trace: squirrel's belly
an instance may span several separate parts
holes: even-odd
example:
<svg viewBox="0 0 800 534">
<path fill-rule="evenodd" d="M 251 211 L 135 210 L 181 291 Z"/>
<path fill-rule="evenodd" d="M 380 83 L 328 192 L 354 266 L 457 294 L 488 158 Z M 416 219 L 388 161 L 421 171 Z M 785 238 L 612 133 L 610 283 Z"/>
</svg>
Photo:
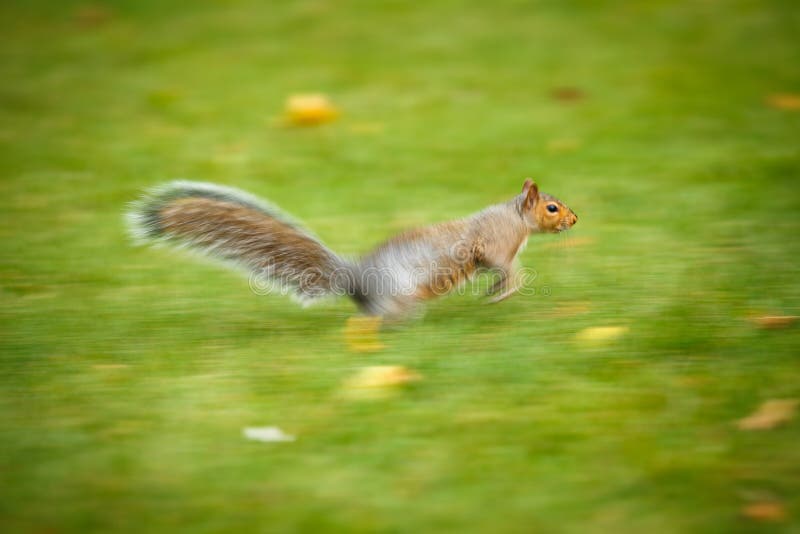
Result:
<svg viewBox="0 0 800 534">
<path fill-rule="evenodd" d="M 415 303 L 445 295 L 472 278 L 476 270 L 476 261 L 463 261 L 453 258 L 444 258 L 425 264 L 404 264 L 396 261 L 390 265 L 380 262 L 375 262 L 368 266 L 361 267 L 358 296 L 355 300 L 367 313 L 384 315 L 403 314 L 413 307 Z"/>
<path fill-rule="evenodd" d="M 475 262 L 471 261 L 465 262 L 452 261 L 438 266 L 437 268 L 431 271 L 429 277 L 418 285 L 415 295 L 417 299 L 425 300 L 445 295 L 457 288 L 472 278 L 476 270 Z"/>
</svg>

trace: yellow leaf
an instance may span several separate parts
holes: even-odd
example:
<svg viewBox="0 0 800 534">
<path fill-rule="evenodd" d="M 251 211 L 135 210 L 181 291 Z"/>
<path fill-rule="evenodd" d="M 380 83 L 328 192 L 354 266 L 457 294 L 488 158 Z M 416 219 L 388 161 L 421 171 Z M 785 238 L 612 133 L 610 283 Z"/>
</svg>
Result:
<svg viewBox="0 0 800 534">
<path fill-rule="evenodd" d="M 379 340 L 379 331 L 382 321 L 380 316 L 356 316 L 348 318 L 344 330 L 344 336 L 347 347 L 354 352 L 376 352 L 382 350 L 386 346 Z"/>
<path fill-rule="evenodd" d="M 797 322 L 798 316 L 762 316 L 750 318 L 753 323 L 760 328 L 765 329 L 779 329 L 788 327 Z"/>
<path fill-rule="evenodd" d="M 593 327 L 587 328 L 579 332 L 576 336 L 576 340 L 581 343 L 588 345 L 601 345 L 615 340 L 621 337 L 630 330 L 625 326 L 604 326 L 602 327 Z"/>
<path fill-rule="evenodd" d="M 335 108 L 326 95 L 320 94 L 299 94 L 291 96 L 287 99 L 285 109 L 287 118 L 291 124 L 307 126 L 321 124 L 333 121 L 338 117 L 339 113 L 336 107 Z"/>
<path fill-rule="evenodd" d="M 767 501 L 765 502 L 757 502 L 746 505 L 742 509 L 742 515 L 750 519 L 767 522 L 770 521 L 779 521 L 784 520 L 786 516 L 786 512 L 784 507 L 781 503 L 772 501 Z"/>
<path fill-rule="evenodd" d="M 766 430 L 774 428 L 791 420 L 794 416 L 795 410 L 798 403 L 797 399 L 784 399 L 782 400 L 770 400 L 763 403 L 755 412 L 744 418 L 739 420 L 737 425 L 740 430 Z"/>
<path fill-rule="evenodd" d="M 396 393 L 399 388 L 413 381 L 419 380 L 420 376 L 416 373 L 403 366 L 388 365 L 386 366 L 374 366 L 366 367 L 344 382 L 343 389 L 347 397 L 354 398 L 364 398 L 368 399 L 385 398 Z"/>
<path fill-rule="evenodd" d="M 794 94 L 784 93 L 782 94 L 774 94 L 767 97 L 766 101 L 768 105 L 774 108 L 787 111 L 796 111 L 800 110 L 800 94 Z"/>
</svg>

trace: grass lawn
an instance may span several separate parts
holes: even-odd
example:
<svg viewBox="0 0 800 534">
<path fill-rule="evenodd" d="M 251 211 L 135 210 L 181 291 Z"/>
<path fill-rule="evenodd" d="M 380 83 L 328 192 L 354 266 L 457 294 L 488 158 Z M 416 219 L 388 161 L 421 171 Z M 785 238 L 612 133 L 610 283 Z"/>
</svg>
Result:
<svg viewBox="0 0 800 534">
<path fill-rule="evenodd" d="M 735 423 L 771 399 L 800 399 L 800 327 L 759 329 L 752 317 L 800 314 L 800 101 L 800 12 L 795 1 L 649 1 L 339 2 L 130 2 L 6 1 L 0 5 L 0 518 L 2 532 L 328 532 L 699 532 L 800 531 L 800 420 L 759 431 L 740 430 Z M 356 308 L 342 299 L 304 310 L 281 296 L 255 296 L 241 276 L 177 252 L 132 247 L 121 222 L 125 204 L 147 187 L 177 177 L 237 186 L 269 199 L 300 218 L 336 251 L 357 255 L 404 228 L 465 215 L 518 193 L 526 175 L 574 208 L 581 220 L 569 234 L 532 237 L 521 261 L 538 272 L 536 294 L 486 306 L 476 296 L 458 295 L 432 302 L 423 318 L 381 331 L 379 352 L 350 351 L 342 330 Z M 342 384 L 365 366 L 404 365 L 423 379 L 385 399 L 355 400 L 342 394 Z M 280 118 L 288 95 L 324 91 L 343 112 L 338 121 L 318 127 L 288 128 Z M 246 441 L 242 428 L 269 424 L 298 437 L 293 443 Z M 627 327 L 624 336 L 593 345 L 575 339 L 587 327 Z"/>
</svg>

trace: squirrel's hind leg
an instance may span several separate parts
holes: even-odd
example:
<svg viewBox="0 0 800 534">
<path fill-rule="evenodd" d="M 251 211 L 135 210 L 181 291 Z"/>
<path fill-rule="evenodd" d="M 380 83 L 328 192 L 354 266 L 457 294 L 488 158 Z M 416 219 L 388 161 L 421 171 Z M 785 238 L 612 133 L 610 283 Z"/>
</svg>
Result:
<svg viewBox="0 0 800 534">
<path fill-rule="evenodd" d="M 500 274 L 500 278 L 488 289 L 487 294 L 490 303 L 497 303 L 508 298 L 512 295 L 521 287 L 522 283 L 521 269 L 518 261 L 514 260 L 511 264 L 506 266 L 496 267 Z"/>
</svg>

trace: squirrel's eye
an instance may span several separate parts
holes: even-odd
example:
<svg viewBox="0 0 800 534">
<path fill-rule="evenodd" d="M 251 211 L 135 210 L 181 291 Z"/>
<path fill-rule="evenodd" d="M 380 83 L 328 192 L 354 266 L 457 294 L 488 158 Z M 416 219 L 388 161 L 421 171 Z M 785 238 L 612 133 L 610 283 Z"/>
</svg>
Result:
<svg viewBox="0 0 800 534">
<path fill-rule="evenodd" d="M 558 212 L 558 206 L 555 204 L 548 204 L 546 207 L 547 211 L 551 213 L 555 213 Z"/>
</svg>

